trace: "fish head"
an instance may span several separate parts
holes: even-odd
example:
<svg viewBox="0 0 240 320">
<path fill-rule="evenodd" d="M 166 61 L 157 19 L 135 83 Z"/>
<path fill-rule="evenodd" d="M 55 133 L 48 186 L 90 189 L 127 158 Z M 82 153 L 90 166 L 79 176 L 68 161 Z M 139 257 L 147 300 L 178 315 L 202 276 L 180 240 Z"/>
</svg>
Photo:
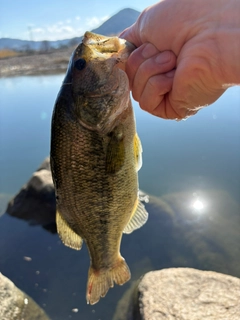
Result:
<svg viewBox="0 0 240 320">
<path fill-rule="evenodd" d="M 125 110 L 128 105 L 130 97 L 129 94 L 129 85 L 128 78 L 124 70 L 126 61 L 130 54 L 135 48 L 135 46 L 123 39 L 116 37 L 108 37 L 96 34 L 90 32 L 86 32 L 81 43 L 75 50 L 71 58 L 66 78 L 65 79 L 65 84 L 71 84 L 73 98 L 75 105 L 75 111 L 82 124 L 91 129 L 105 132 L 109 131 L 119 115 Z"/>
</svg>

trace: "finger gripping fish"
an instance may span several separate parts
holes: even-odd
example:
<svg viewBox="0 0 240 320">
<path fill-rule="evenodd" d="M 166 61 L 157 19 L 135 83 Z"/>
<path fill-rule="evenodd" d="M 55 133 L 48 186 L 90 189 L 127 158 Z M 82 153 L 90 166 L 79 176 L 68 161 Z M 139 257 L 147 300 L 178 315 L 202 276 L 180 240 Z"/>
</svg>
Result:
<svg viewBox="0 0 240 320">
<path fill-rule="evenodd" d="M 90 266 L 89 270 L 86 297 L 88 303 L 93 304 L 99 301 L 115 283 L 121 285 L 130 279 L 130 271 L 124 259 L 120 253 L 120 244 L 123 233 L 130 233 L 141 226 L 147 221 L 148 215 L 138 196 L 138 179 L 137 172 L 141 166 L 141 159 L 142 147 L 136 131 L 133 110 L 130 99 L 128 79 L 124 69 L 124 63 L 134 49 L 133 45 L 122 39 L 115 37 L 108 37 L 86 32 L 81 44 L 76 48 L 70 60 L 67 73 L 56 100 L 52 118 L 51 141 L 51 167 L 55 190 L 57 206 L 56 220 L 58 233 L 63 243 L 74 249 L 80 250 L 84 240 L 90 254 Z"/>
</svg>

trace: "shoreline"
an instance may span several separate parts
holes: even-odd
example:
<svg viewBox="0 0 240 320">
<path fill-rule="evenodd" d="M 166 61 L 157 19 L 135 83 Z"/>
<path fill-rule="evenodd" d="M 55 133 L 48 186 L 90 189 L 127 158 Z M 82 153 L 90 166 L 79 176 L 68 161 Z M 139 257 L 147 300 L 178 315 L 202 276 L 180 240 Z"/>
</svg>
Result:
<svg viewBox="0 0 240 320">
<path fill-rule="evenodd" d="M 11 57 L 0 59 L 0 78 L 5 78 L 19 76 L 25 76 L 47 74 L 54 74 L 65 73 L 67 69 L 68 63 L 72 53 L 75 47 L 71 47 L 64 50 L 60 50 L 52 52 L 46 53 L 39 53 L 28 55 Z"/>
</svg>

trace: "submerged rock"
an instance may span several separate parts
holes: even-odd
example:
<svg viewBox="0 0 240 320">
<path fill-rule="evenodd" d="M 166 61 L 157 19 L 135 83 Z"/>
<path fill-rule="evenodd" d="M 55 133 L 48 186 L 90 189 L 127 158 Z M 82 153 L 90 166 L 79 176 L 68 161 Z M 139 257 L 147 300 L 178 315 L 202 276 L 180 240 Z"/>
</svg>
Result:
<svg viewBox="0 0 240 320">
<path fill-rule="evenodd" d="M 5 213 L 6 207 L 9 201 L 12 197 L 12 195 L 4 193 L 0 193 L 0 217 Z"/>
<path fill-rule="evenodd" d="M 33 174 L 29 181 L 24 185 L 16 196 L 9 202 L 6 212 L 10 215 L 16 217 L 20 219 L 27 220 L 31 224 L 39 224 L 48 230 L 54 233 L 56 232 L 55 217 L 55 206 L 56 208 L 54 188 L 51 174 L 49 158 L 46 158 L 37 170 Z"/>
<path fill-rule="evenodd" d="M 15 286 L 14 283 L 0 273 L 0 319 L 3 320 L 50 320 L 46 314 L 30 297 Z"/>
<path fill-rule="evenodd" d="M 212 320 L 236 320 L 240 319 L 240 279 L 231 276 L 209 271 L 204 271 L 188 268 L 171 268 L 158 271 L 154 271 L 146 273 L 129 298 L 129 291 L 126 298 L 132 302 L 128 306 L 128 300 L 125 304 L 121 303 L 121 311 L 114 316 L 114 320 L 161 320 L 170 319 L 201 320 L 205 319 Z M 130 307 L 131 315 L 129 312 Z"/>
</svg>

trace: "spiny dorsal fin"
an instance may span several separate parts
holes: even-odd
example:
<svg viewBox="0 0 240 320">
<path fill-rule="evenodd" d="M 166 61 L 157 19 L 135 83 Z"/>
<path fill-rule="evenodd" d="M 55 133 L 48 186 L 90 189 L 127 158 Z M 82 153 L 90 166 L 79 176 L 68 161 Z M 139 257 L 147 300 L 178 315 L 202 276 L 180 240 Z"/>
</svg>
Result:
<svg viewBox="0 0 240 320">
<path fill-rule="evenodd" d="M 134 152 L 136 163 L 136 170 L 139 171 L 141 169 L 142 165 L 142 147 L 140 139 L 138 136 L 137 132 L 134 137 Z"/>
<path fill-rule="evenodd" d="M 120 170 L 124 163 L 125 158 L 125 154 L 124 141 L 122 136 L 120 133 L 112 132 L 112 135 L 108 144 L 107 150 L 106 161 L 106 172 L 108 173 L 112 173 L 112 174 L 117 172 Z"/>
<path fill-rule="evenodd" d="M 137 205 L 136 210 L 133 214 L 125 228 L 124 227 L 123 233 L 124 233 L 128 234 L 141 227 L 145 224 L 148 218 L 148 213 L 145 208 L 145 206 L 141 203 L 139 199 L 136 201 L 138 201 Z"/>
<path fill-rule="evenodd" d="M 73 231 L 66 222 L 58 210 L 56 213 L 56 219 L 57 229 L 59 236 L 64 244 L 67 246 L 76 250 L 80 250 L 82 246 L 83 241 L 82 238 Z"/>
</svg>

